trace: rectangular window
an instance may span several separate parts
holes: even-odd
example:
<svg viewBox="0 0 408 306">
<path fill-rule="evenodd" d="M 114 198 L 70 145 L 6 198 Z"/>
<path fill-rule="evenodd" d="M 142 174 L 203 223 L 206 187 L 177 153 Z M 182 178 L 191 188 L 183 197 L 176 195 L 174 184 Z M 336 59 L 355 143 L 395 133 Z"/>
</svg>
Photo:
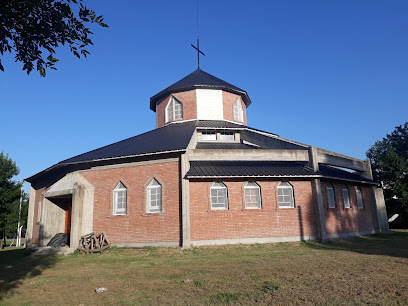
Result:
<svg viewBox="0 0 408 306">
<path fill-rule="evenodd" d="M 116 215 L 125 215 L 126 213 L 127 199 L 127 189 L 123 184 L 122 182 L 119 182 L 113 191 L 113 214 Z"/>
<path fill-rule="evenodd" d="M 207 131 L 203 131 L 202 134 L 202 140 L 216 140 L 216 134 L 215 132 Z"/>
<path fill-rule="evenodd" d="M 150 183 L 147 188 L 147 212 L 150 213 L 158 213 L 162 212 L 162 187 L 159 182 L 155 179 L 153 179 Z"/>
<path fill-rule="evenodd" d="M 281 182 L 279 186 L 278 187 L 278 199 L 279 207 L 282 208 L 294 208 L 294 204 L 293 189 L 291 185 L 289 183 L 285 182 Z"/>
<path fill-rule="evenodd" d="M 342 191 L 343 198 L 344 202 L 344 208 L 350 208 L 350 204 L 349 193 L 347 188 L 343 188 Z"/>
<path fill-rule="evenodd" d="M 328 202 L 329 208 L 335 208 L 335 200 L 334 189 L 331 187 L 327 187 L 327 192 Z"/>
<path fill-rule="evenodd" d="M 150 203 L 149 212 L 161 212 L 161 188 L 151 188 L 150 191 Z"/>
<path fill-rule="evenodd" d="M 245 208 L 248 209 L 259 209 L 261 208 L 260 193 L 259 188 L 246 188 L 245 191 Z"/>
<path fill-rule="evenodd" d="M 220 135 L 220 140 L 234 140 L 235 138 L 234 132 L 221 132 Z"/>
<path fill-rule="evenodd" d="M 114 192 L 114 214 L 117 215 L 121 215 L 126 214 L 126 190 L 120 190 Z"/>
<path fill-rule="evenodd" d="M 227 192 L 227 188 L 211 188 L 211 209 L 214 210 L 219 210 L 228 209 Z"/>
<path fill-rule="evenodd" d="M 356 194 L 358 207 L 359 209 L 363 209 L 364 207 L 363 201 L 362 194 L 361 190 L 358 187 L 356 190 Z"/>
</svg>

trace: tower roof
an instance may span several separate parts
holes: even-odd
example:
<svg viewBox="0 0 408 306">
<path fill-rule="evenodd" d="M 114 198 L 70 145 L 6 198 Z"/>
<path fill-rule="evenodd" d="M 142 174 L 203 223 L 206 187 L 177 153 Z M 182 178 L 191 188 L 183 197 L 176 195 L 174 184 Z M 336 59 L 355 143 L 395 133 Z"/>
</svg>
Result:
<svg viewBox="0 0 408 306">
<path fill-rule="evenodd" d="M 155 95 L 150 99 L 150 106 L 151 110 L 156 111 L 156 102 L 160 99 L 172 93 L 190 90 L 195 89 L 221 89 L 241 96 L 243 101 L 247 107 L 252 103 L 246 91 L 243 90 L 210 74 L 198 68 L 198 69 L 188 75 Z"/>
</svg>

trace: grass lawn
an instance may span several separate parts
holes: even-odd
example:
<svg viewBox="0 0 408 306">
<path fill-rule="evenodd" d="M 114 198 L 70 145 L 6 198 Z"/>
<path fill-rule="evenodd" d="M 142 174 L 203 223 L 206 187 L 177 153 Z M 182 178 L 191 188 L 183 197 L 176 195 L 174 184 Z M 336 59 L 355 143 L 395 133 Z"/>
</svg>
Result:
<svg viewBox="0 0 408 306">
<path fill-rule="evenodd" d="M 11 249 L 0 252 L 0 304 L 22 304 L 42 305 L 46 304 L 71 305 L 128 304 L 176 305 L 237 304 L 241 305 L 292 304 L 382 304 L 408 305 L 408 230 L 344 240 L 335 240 L 325 245 L 315 242 L 264 244 L 193 248 L 189 250 L 168 248 L 110 249 L 101 254 L 85 255 L 77 253 L 66 256 L 32 256 L 25 250 Z M 108 291 L 96 295 L 94 288 L 107 287 Z M 193 280 L 184 284 L 185 279 Z"/>
</svg>

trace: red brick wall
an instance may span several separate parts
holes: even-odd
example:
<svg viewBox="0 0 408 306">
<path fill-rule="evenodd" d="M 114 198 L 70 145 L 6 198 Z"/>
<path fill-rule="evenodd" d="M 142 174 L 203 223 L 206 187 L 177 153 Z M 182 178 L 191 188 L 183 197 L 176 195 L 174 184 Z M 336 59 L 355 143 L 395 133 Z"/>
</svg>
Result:
<svg viewBox="0 0 408 306">
<path fill-rule="evenodd" d="M 172 94 L 183 103 L 183 119 L 175 120 L 176 121 L 196 119 L 197 117 L 196 90 L 191 90 L 189 91 L 176 93 Z M 240 96 L 228 92 L 222 91 L 223 106 L 224 120 L 234 121 L 233 108 L 234 104 Z M 170 95 L 157 104 L 156 109 L 156 117 L 157 127 L 160 127 L 167 123 L 166 120 L 166 115 L 165 111 L 172 95 Z M 243 111 L 244 124 L 246 125 L 246 107 L 241 98 L 241 102 Z"/>
<path fill-rule="evenodd" d="M 80 173 L 95 187 L 94 206 L 94 232 L 105 231 L 109 238 L 111 243 L 167 242 L 174 241 L 180 241 L 179 198 L 179 162 L 164 163 L 103 170 L 85 171 Z M 153 178 L 156 178 L 162 186 L 162 213 L 146 213 L 146 188 Z M 119 182 L 120 181 L 127 187 L 127 215 L 112 215 L 112 209 L 113 190 Z"/>
<path fill-rule="evenodd" d="M 369 187 L 365 186 L 359 186 L 362 192 L 364 207 L 363 209 L 359 209 L 357 204 L 356 191 L 357 185 L 345 184 L 348 188 L 350 197 L 350 204 L 351 208 L 344 208 L 344 203 L 342 193 L 343 184 L 335 183 L 331 182 L 335 192 L 336 208 L 328 208 L 328 198 L 326 189 L 328 182 L 322 181 L 322 190 L 325 213 L 327 234 L 345 233 L 354 232 L 369 231 L 374 229 L 374 220 L 373 215 L 375 207 L 370 201 L 369 192 Z"/>
<path fill-rule="evenodd" d="M 196 119 L 197 117 L 196 94 L 196 90 L 191 90 L 189 91 L 176 93 L 172 94 L 183 104 L 183 119 L 175 120 L 176 121 Z M 166 124 L 166 113 L 165 111 L 172 95 L 170 95 L 166 98 L 156 106 L 156 113 L 157 127 L 160 127 Z"/>
<path fill-rule="evenodd" d="M 224 119 L 226 120 L 233 121 L 241 123 L 243 122 L 241 122 L 234 120 L 233 107 L 233 106 L 237 100 L 240 96 L 227 92 L 223 91 L 222 93 L 223 103 L 223 109 Z M 241 103 L 243 111 L 243 117 L 244 121 L 243 124 L 247 125 L 246 124 L 247 120 L 246 119 L 246 107 L 241 98 Z"/>
<path fill-rule="evenodd" d="M 191 240 L 205 240 L 266 237 L 280 237 L 310 235 L 315 235 L 315 216 L 312 197 L 311 184 L 309 181 L 296 181 L 290 182 L 294 188 L 295 204 L 295 208 L 279 208 L 277 202 L 277 185 L 280 183 L 276 181 L 256 181 L 261 188 L 262 209 L 245 209 L 243 192 L 246 181 L 235 182 L 231 181 L 222 181 L 228 188 L 229 210 L 211 210 L 210 193 L 210 188 L 214 182 L 190 182 Z"/>
</svg>

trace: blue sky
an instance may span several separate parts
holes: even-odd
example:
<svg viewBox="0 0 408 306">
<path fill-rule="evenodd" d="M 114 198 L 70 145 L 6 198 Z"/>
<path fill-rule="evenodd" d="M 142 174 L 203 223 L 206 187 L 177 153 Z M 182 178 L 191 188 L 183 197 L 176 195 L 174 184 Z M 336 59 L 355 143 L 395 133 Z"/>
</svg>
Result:
<svg viewBox="0 0 408 306">
<path fill-rule="evenodd" d="M 207 55 L 200 61 L 203 70 L 247 91 L 253 103 L 248 109 L 248 125 L 278 134 L 282 137 L 363 159 L 370 146 L 408 120 L 408 1 L 302 1 L 207 1 L 200 1 L 200 46 Z M 47 78 L 40 78 L 37 71 L 28 76 L 21 70 L 22 64 L 14 62 L 11 54 L 2 57 L 6 72 L 0 72 L 0 150 L 6 152 L 20 167 L 21 173 L 16 179 L 26 178 L 65 159 L 155 128 L 155 113 L 149 109 L 149 98 L 196 69 L 196 54 L 189 44 L 196 42 L 196 0 L 164 1 L 87 1 L 88 6 L 104 16 L 109 28 L 92 27 L 94 44 L 87 59 L 79 60 L 63 48 L 58 49 L 56 57 L 60 59 L 57 71 L 47 71 Z"/>
</svg>

